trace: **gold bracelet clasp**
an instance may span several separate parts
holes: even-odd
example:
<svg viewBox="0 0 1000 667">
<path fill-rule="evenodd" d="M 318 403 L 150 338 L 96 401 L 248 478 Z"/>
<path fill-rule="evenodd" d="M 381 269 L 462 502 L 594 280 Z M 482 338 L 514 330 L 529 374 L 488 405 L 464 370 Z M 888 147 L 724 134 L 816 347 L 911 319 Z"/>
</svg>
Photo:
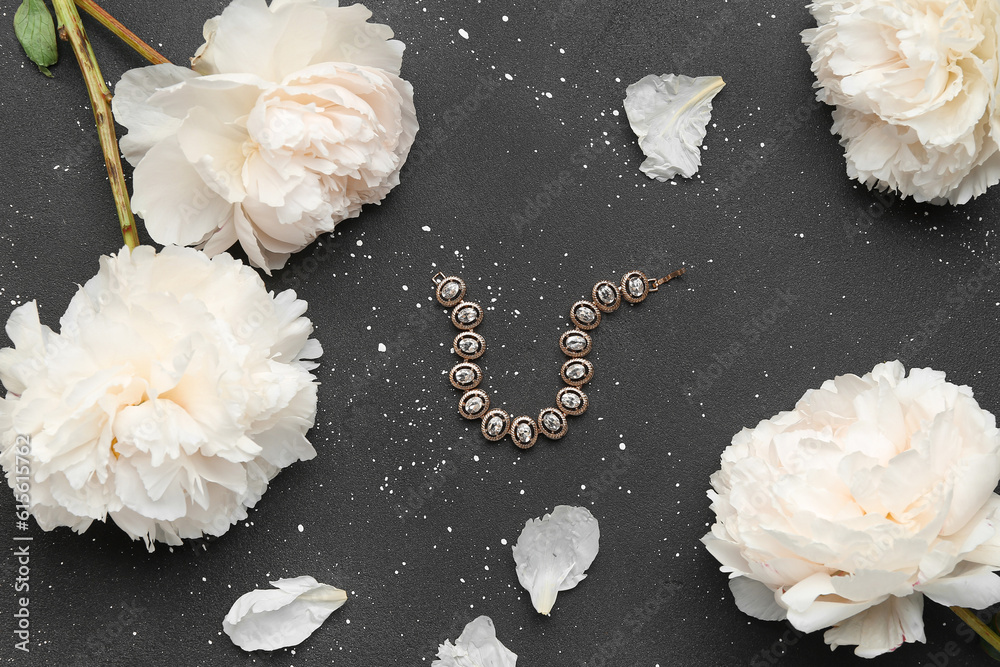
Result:
<svg viewBox="0 0 1000 667">
<path fill-rule="evenodd" d="M 677 278 L 685 274 L 687 269 L 683 268 L 675 271 L 660 279 L 648 279 L 649 292 L 654 292 L 658 291 L 660 285 L 664 284 L 675 278 Z"/>
</svg>

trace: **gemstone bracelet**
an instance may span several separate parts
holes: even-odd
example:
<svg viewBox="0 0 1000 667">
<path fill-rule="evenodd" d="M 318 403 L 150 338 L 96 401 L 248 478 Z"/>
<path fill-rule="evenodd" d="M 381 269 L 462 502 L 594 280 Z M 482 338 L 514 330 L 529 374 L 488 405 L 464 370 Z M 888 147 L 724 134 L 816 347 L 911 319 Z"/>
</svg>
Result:
<svg viewBox="0 0 1000 667">
<path fill-rule="evenodd" d="M 539 433 L 552 440 L 561 439 L 568 431 L 567 416 L 580 416 L 588 409 L 589 399 L 580 388 L 594 377 L 594 365 L 584 357 L 593 349 L 590 332 L 601 323 L 602 314 L 615 312 L 624 301 L 634 305 L 642 302 L 661 285 L 684 274 L 686 270 L 680 269 L 660 279 L 650 279 L 641 271 L 626 272 L 619 285 L 609 281 L 599 281 L 592 290 L 592 299 L 575 302 L 570 311 L 570 318 L 575 328 L 563 333 L 559 342 L 560 348 L 570 358 L 562 366 L 561 377 L 566 385 L 556 395 L 556 406 L 542 409 L 537 420 L 525 415 L 514 418 L 502 409 L 490 409 L 490 398 L 486 392 L 478 388 L 484 377 L 480 366 L 472 362 L 484 354 L 487 345 L 484 337 L 473 330 L 484 320 L 484 310 L 479 303 L 464 300 L 467 289 L 465 282 L 457 276 L 445 276 L 441 271 L 433 276 L 438 303 L 452 309 L 451 321 L 460 331 L 453 343 L 454 352 L 464 360 L 450 369 L 449 380 L 454 387 L 464 392 L 459 401 L 459 414 L 468 420 L 481 419 L 481 433 L 488 441 L 499 441 L 509 434 L 517 448 L 528 449 L 536 443 Z"/>
</svg>

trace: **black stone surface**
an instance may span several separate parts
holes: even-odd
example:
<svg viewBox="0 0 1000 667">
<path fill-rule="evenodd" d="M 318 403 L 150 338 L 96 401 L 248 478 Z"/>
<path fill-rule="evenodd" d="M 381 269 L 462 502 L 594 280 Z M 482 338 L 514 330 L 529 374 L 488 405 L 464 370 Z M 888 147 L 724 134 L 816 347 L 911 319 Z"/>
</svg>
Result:
<svg viewBox="0 0 1000 667">
<path fill-rule="evenodd" d="M 373 0 L 368 6 L 408 45 L 403 75 L 414 84 L 421 130 L 400 185 L 385 202 L 299 255 L 267 284 L 305 297 L 323 347 L 319 416 L 310 436 L 320 456 L 280 473 L 249 519 L 218 539 L 148 554 L 113 526 L 31 533 L 31 653 L 14 651 L 13 499 L 0 493 L 4 582 L 0 590 L 0 657 L 17 665 L 428 665 L 440 643 L 481 613 L 493 617 L 501 639 L 530 666 L 817 665 L 980 665 L 988 661 L 946 608 L 926 604 L 927 641 L 867 664 L 843 648 L 832 654 L 817 634 L 801 638 L 782 624 L 751 620 L 735 608 L 723 574 L 698 541 L 712 519 L 704 491 L 732 434 L 793 405 L 805 390 L 843 372 L 863 373 L 885 359 L 945 370 L 952 381 L 972 385 L 985 409 L 1000 410 L 995 341 L 1000 299 L 994 265 L 999 189 L 962 208 L 925 206 L 874 195 L 847 178 L 828 110 L 814 103 L 809 60 L 798 34 L 812 23 L 804 5 L 767 1 L 562 0 L 552 1 Z M 0 317 L 36 298 L 44 321 L 54 327 L 74 291 L 121 242 L 81 77 L 65 43 L 52 81 L 41 76 L 22 55 L 10 27 L 16 2 L 4 7 L 0 32 L 2 184 L 0 188 Z M 593 283 L 636 267 L 661 275 L 681 265 L 692 270 L 639 308 L 622 308 L 596 330 L 591 408 L 560 442 L 520 453 L 508 441 L 491 446 L 456 411 L 457 393 L 446 383 L 454 327 L 431 300 L 434 271 L 459 273 L 489 309 L 482 331 L 491 346 L 482 362 L 494 397 L 518 413 L 534 414 L 554 400 L 562 357 L 556 344 L 571 303 L 588 295 Z M 625 86 L 647 74 L 722 75 L 729 84 L 717 99 L 700 172 L 694 180 L 658 184 L 638 171 L 642 156 L 622 110 Z M 510 550 L 524 522 L 560 504 L 585 504 L 602 522 L 602 549 L 585 583 L 561 595 L 551 619 L 537 615 L 517 581 Z M 348 590 L 351 600 L 296 649 L 248 656 L 221 634 L 221 620 L 236 597 L 275 578 L 307 574 Z M 106 0 L 105 7 L 176 62 L 185 62 L 201 42 L 201 28 L 226 2 Z M 90 19 L 86 20 L 106 77 L 112 83 L 141 61 Z"/>
</svg>

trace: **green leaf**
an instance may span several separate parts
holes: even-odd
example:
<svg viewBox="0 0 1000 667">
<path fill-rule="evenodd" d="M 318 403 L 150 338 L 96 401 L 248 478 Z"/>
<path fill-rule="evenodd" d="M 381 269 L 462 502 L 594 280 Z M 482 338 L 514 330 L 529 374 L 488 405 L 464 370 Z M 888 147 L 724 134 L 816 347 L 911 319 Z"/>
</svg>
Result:
<svg viewBox="0 0 1000 667">
<path fill-rule="evenodd" d="M 981 648 L 995 661 L 1000 661 L 1000 651 L 998 651 L 983 639 L 981 639 L 980 642 Z M 996 633 L 1000 633 L 1000 614 L 993 615 L 993 617 L 989 625 L 989 629 Z"/>
<path fill-rule="evenodd" d="M 58 60 L 58 56 L 55 25 L 52 16 L 42 0 L 24 0 L 16 12 L 14 18 L 14 26 L 15 34 L 29 59 L 36 64 L 41 72 L 47 76 L 52 77 L 48 67 L 55 64 Z"/>
</svg>

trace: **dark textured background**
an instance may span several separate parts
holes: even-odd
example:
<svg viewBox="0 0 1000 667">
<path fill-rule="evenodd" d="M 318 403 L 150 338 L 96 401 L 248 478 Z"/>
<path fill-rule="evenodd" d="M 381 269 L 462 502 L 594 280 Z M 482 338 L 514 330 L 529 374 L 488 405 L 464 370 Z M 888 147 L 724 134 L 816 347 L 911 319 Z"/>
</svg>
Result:
<svg viewBox="0 0 1000 667">
<path fill-rule="evenodd" d="M 800 639 L 783 624 L 755 621 L 736 611 L 723 574 L 698 541 L 711 519 L 704 491 L 732 434 L 791 405 L 806 390 L 839 373 L 864 372 L 885 359 L 946 370 L 953 381 L 972 385 L 985 409 L 1000 410 L 994 331 L 1000 311 L 997 278 L 976 279 L 995 262 L 997 190 L 962 208 L 922 206 L 873 195 L 847 178 L 828 110 L 813 102 L 809 61 L 798 34 L 812 22 L 804 6 L 770 1 L 563 0 L 559 2 L 422 0 L 407 3 L 375 0 L 368 6 L 408 45 L 403 75 L 413 83 L 421 129 L 400 186 L 383 202 L 300 255 L 267 283 L 276 289 L 292 287 L 308 302 L 324 352 L 318 421 L 310 435 L 320 456 L 282 472 L 245 523 L 211 542 L 148 553 L 113 527 L 95 526 L 83 536 L 34 530 L 31 610 L 34 632 L 30 657 L 12 650 L 14 595 L 7 565 L 0 597 L 0 657 L 17 665 L 429 665 L 439 642 L 486 613 L 524 666 L 811 665 L 866 664 L 842 648 L 832 655 L 818 634 Z M 37 298 L 44 322 L 54 326 L 76 288 L 97 270 L 97 257 L 122 245 L 81 77 L 65 43 L 54 81 L 43 78 L 23 57 L 10 29 L 15 2 L 8 2 L 0 31 L 2 154 L 0 266 L 3 320 L 16 305 Z M 456 394 L 444 379 L 454 329 L 431 301 L 430 275 L 439 269 L 464 275 L 474 297 L 491 305 L 483 331 L 492 346 L 484 363 L 493 394 L 517 412 L 532 412 L 553 401 L 561 356 L 555 344 L 569 306 L 597 281 L 637 266 L 661 275 L 683 264 L 690 274 L 638 308 L 619 312 L 597 331 L 592 408 L 557 445 L 542 442 L 527 454 L 485 443 L 455 412 Z M 637 169 L 643 158 L 621 108 L 626 86 L 648 73 L 724 76 L 698 177 L 673 183 L 652 182 Z M 584 584 L 560 596 L 552 618 L 538 617 L 516 579 L 510 550 L 524 522 L 560 504 L 586 504 L 602 522 L 602 549 Z M 349 590 L 351 600 L 302 646 L 268 655 L 242 653 L 221 632 L 221 620 L 236 597 L 275 578 L 304 574 Z M 185 62 L 201 42 L 201 26 L 225 1 L 107 2 L 105 7 L 176 62 Z M 907 645 L 877 665 L 973 665 L 987 662 L 946 609 L 927 604 L 927 645 Z M 142 61 L 87 19 L 106 78 L 111 82 Z M 0 515 L 13 517 L 12 498 L 0 493 Z M 9 549 L 12 521 L 4 519 L 0 537 Z"/>
</svg>

